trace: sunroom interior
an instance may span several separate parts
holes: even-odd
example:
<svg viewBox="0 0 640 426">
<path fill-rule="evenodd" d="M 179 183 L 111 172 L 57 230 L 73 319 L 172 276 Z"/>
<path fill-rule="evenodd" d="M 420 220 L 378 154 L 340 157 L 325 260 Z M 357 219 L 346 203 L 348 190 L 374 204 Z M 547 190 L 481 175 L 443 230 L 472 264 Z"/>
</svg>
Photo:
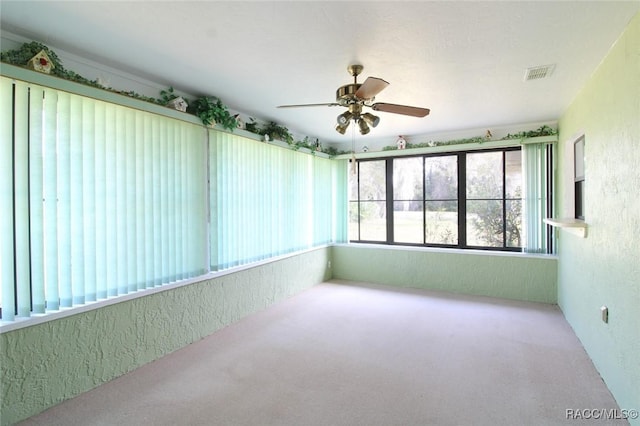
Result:
<svg viewBox="0 0 640 426">
<path fill-rule="evenodd" d="M 621 8 L 622 24 L 584 82 L 557 115 L 527 123 L 525 131 L 547 125 L 555 131 L 546 136 L 477 140 L 466 139 L 494 124 L 403 135 L 411 141 L 465 140 L 464 144 L 428 143 L 408 149 L 394 149 L 398 135 L 378 139 L 352 135 L 326 142 L 343 152 L 329 153 L 264 137 L 243 128 L 204 125 L 198 117 L 121 93 L 82 84 L 4 62 L 0 66 L 2 198 L 0 293 L 1 424 L 14 424 L 197 342 L 235 323 L 327 282 L 356 283 L 413 291 L 430 291 L 557 306 L 630 424 L 636 424 L 640 400 L 640 312 L 640 280 L 638 236 L 640 137 L 640 16 L 637 2 L 604 3 L 602 7 Z M 118 72 L 95 52 L 73 52 L 74 40 L 50 36 L 50 40 L 35 38 L 37 20 L 24 18 L 30 9 L 16 2 L 2 11 L 2 52 L 36 40 L 56 51 L 69 67 L 75 65 L 99 78 L 122 79 L 128 89 L 143 91 L 156 74 L 149 69 L 144 85 L 129 70 Z M 504 191 L 496 198 L 472 195 L 472 163 L 484 152 L 498 155 Z M 502 203 L 500 231 L 486 238 L 468 218 L 485 198 Z M 459 183 L 448 192 L 427 194 L 427 166 L 442 168 L 449 157 L 458 166 L 447 179 Z M 417 180 L 401 188 L 401 166 L 415 162 Z M 508 195 L 510 178 L 535 191 Z M 495 134 L 523 130 L 520 122 L 493 128 Z M 238 110 L 238 114 L 270 121 L 271 113 Z M 517 210 L 518 223 L 509 229 L 508 215 Z M 175 75 L 175 87 L 189 86 Z M 147 43 L 142 33 L 134 43 Z"/>
</svg>

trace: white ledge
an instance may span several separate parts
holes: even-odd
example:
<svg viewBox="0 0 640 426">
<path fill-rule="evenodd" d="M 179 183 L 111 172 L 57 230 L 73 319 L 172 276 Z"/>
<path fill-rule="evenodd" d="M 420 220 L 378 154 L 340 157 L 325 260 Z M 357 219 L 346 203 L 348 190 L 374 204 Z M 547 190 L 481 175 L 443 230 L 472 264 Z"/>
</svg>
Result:
<svg viewBox="0 0 640 426">
<path fill-rule="evenodd" d="M 564 229 L 570 232 L 583 238 L 587 238 L 587 223 L 583 220 L 572 218 L 545 218 L 544 222 L 554 227 Z"/>
</svg>

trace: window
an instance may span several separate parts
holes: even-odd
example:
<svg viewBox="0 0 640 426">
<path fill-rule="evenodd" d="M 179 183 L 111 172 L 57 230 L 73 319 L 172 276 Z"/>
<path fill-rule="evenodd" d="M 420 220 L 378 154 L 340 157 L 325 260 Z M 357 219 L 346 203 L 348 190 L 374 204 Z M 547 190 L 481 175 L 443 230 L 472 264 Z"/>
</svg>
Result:
<svg viewBox="0 0 640 426">
<path fill-rule="evenodd" d="M 583 135 L 574 144 L 574 192 L 575 218 L 585 220 L 584 207 L 584 190 L 585 178 L 584 155 L 585 140 Z"/>
<path fill-rule="evenodd" d="M 425 157 L 424 177 L 425 185 L 425 244 L 433 244 L 457 245 L 459 240 L 458 231 L 458 159 L 456 155 Z"/>
<path fill-rule="evenodd" d="M 394 227 L 393 231 L 394 241 L 402 243 L 423 243 L 423 237 L 424 194 L 423 187 L 423 159 L 419 157 L 398 159 L 393 170 L 393 221 Z"/>
<path fill-rule="evenodd" d="M 204 128 L 199 124 L 148 112 L 140 101 L 140 109 L 117 104 L 96 99 L 4 77 L 0 79 L 0 167 L 3 172 L 0 187 L 0 326 L 9 321 L 126 295 L 166 284 L 201 279 L 209 273 L 332 242 L 346 241 L 346 169 L 343 162 L 282 148 L 224 132 Z M 377 239 L 379 219 L 372 213 L 370 223 L 363 226 L 363 235 Z M 384 201 L 384 193 L 378 194 L 372 185 L 366 196 Z M 364 206 L 375 213 L 375 202 Z"/>
<path fill-rule="evenodd" d="M 349 234 L 351 242 L 383 242 L 389 244 L 491 249 L 520 251 L 525 243 L 523 227 L 523 182 L 522 153 L 519 147 L 494 150 L 452 153 L 358 161 L 357 173 L 350 176 L 350 227 Z"/>
<path fill-rule="evenodd" d="M 349 231 L 349 236 L 351 240 L 383 242 L 387 240 L 386 203 L 387 198 L 386 177 L 386 160 L 378 161 L 363 161 L 358 163 L 356 174 L 350 174 Z"/>
<path fill-rule="evenodd" d="M 467 246 L 517 248 L 521 246 L 522 222 L 522 164 L 520 150 L 517 151 L 488 152 L 467 154 L 466 161 L 466 200 L 467 206 L 466 215 Z"/>
</svg>

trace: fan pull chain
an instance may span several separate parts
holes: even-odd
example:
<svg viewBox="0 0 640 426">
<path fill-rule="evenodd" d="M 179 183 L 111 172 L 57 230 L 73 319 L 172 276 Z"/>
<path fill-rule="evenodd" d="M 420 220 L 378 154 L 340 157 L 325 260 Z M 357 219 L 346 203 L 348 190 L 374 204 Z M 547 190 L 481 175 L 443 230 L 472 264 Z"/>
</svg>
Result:
<svg viewBox="0 0 640 426">
<path fill-rule="evenodd" d="M 357 169 L 355 153 L 355 125 L 351 127 L 352 139 L 352 150 L 351 167 L 351 171 L 353 175 L 357 175 Z"/>
</svg>

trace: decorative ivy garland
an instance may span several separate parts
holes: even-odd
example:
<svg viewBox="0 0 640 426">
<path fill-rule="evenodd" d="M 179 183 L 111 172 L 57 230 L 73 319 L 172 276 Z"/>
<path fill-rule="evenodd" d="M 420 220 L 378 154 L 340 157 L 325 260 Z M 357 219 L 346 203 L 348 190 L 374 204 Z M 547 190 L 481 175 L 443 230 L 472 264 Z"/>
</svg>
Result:
<svg viewBox="0 0 640 426">
<path fill-rule="evenodd" d="M 123 91 L 104 86 L 96 80 L 90 80 L 70 70 L 65 69 L 57 54 L 42 43 L 34 42 L 24 43 L 20 48 L 0 53 L 0 61 L 13 65 L 25 67 L 29 60 L 41 51 L 45 51 L 53 65 L 52 74 L 64 79 L 105 90 L 107 90 L 144 101 L 165 106 L 179 96 L 174 91 L 173 87 L 160 91 L 160 98 L 147 97 L 132 91 Z M 222 103 L 220 99 L 209 96 L 202 96 L 194 100 L 187 100 L 188 107 L 187 112 L 198 116 L 205 125 L 220 124 L 223 128 L 232 131 L 237 127 L 236 118 L 229 113 L 227 106 Z M 246 130 L 259 135 L 267 135 L 272 139 L 277 139 L 285 142 L 295 150 L 302 148 L 308 149 L 313 153 L 321 149 L 319 142 L 310 142 L 308 137 L 296 142 L 288 129 L 274 122 L 269 122 L 261 126 L 251 117 L 251 122 L 246 124 Z M 485 137 L 474 137 L 472 138 L 443 141 L 432 141 L 415 144 L 407 143 L 405 148 L 415 148 L 472 143 L 482 143 L 490 140 Z M 536 130 L 507 135 L 501 140 L 514 139 L 520 139 L 541 136 L 556 135 L 557 131 L 547 126 L 543 126 Z M 321 150 L 331 157 L 342 154 L 349 154 L 351 151 L 340 151 L 333 147 L 329 147 Z M 397 145 L 382 148 L 384 150 L 397 150 Z"/>
<path fill-rule="evenodd" d="M 428 142 L 415 144 L 407 143 L 405 148 L 418 148 L 439 146 L 454 145 L 473 143 L 482 143 L 490 141 L 491 138 L 477 136 L 477 137 L 468 138 L 443 141 L 430 141 Z M 513 134 L 509 134 L 499 140 L 508 140 L 530 138 L 534 137 L 556 135 L 558 131 L 548 126 L 544 125 L 537 129 L 530 131 L 524 131 Z M 398 146 L 392 145 L 394 146 L 387 146 L 382 149 L 385 151 L 392 150 L 396 150 Z"/>
<path fill-rule="evenodd" d="M 172 100 L 178 97 L 174 92 L 172 87 L 160 92 L 161 99 L 141 95 L 133 91 L 123 91 L 104 86 L 96 80 L 90 80 L 70 70 L 65 69 L 61 61 L 55 52 L 42 43 L 34 42 L 24 43 L 20 48 L 3 52 L 0 52 L 0 61 L 17 66 L 25 67 L 29 60 L 43 50 L 45 51 L 53 65 L 52 74 L 61 78 L 86 85 L 113 92 L 144 101 L 165 106 Z M 189 112 L 199 117 L 206 126 L 214 121 L 222 125 L 225 129 L 233 131 L 236 127 L 236 119 L 229 113 L 227 108 L 219 99 L 204 96 L 193 101 L 186 101 L 190 105 L 194 105 Z"/>
</svg>

